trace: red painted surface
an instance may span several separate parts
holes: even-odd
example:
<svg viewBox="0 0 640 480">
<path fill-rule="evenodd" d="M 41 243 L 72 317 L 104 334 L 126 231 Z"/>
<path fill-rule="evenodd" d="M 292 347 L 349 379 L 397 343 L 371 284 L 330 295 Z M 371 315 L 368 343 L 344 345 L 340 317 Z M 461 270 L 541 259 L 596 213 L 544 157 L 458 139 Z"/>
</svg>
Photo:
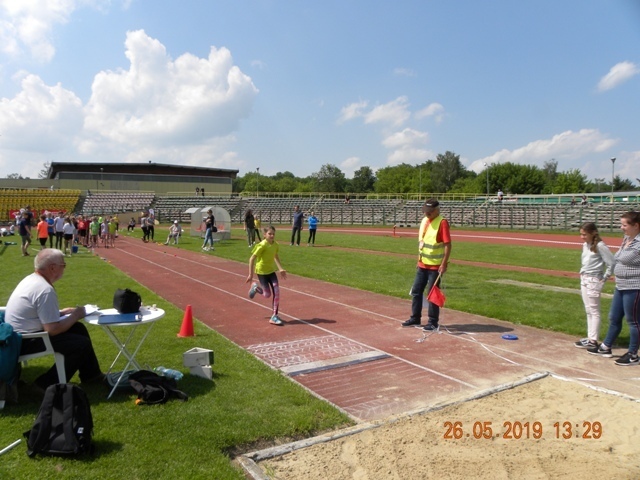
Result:
<svg viewBox="0 0 640 480">
<path fill-rule="evenodd" d="M 518 380 L 536 372 L 551 371 L 640 398 L 640 384 L 628 381 L 629 370 L 615 366 L 612 360 L 597 358 L 573 347 L 574 338 L 487 318 L 444 309 L 442 313 L 442 333 L 425 336 L 421 330 L 399 326 L 409 315 L 411 300 L 394 298 L 292 275 L 282 282 L 280 317 L 286 322 L 282 328 L 268 324 L 271 301 L 260 297 L 250 300 L 246 283 L 247 264 L 221 259 L 210 253 L 192 252 L 121 236 L 117 248 L 96 250 L 99 254 L 140 283 L 183 310 L 190 304 L 194 317 L 275 368 L 305 364 L 316 361 L 345 358 L 365 352 L 380 352 L 385 358 L 294 376 L 295 380 L 360 420 L 372 420 L 474 395 L 481 391 Z M 553 236 L 553 242 L 574 242 L 571 248 L 579 248 L 579 236 Z M 493 241 L 496 234 L 476 235 L 474 241 Z M 182 318 L 166 318 L 162 321 L 174 322 L 176 334 L 180 329 Z M 517 334 L 520 340 L 508 341 L 501 339 L 504 333 Z M 454 241 L 466 241 L 461 232 L 454 232 Z M 529 239 L 544 240 L 544 235 L 528 234 Z"/>
</svg>

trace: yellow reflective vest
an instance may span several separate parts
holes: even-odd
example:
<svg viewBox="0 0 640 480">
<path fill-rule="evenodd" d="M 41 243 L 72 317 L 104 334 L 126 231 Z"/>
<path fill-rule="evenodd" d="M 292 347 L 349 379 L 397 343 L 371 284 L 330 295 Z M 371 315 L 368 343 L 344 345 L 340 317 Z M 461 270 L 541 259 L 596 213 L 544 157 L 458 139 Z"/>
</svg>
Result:
<svg viewBox="0 0 640 480">
<path fill-rule="evenodd" d="M 427 224 L 422 237 L 423 246 L 420 252 L 420 261 L 427 266 L 437 266 L 442 264 L 445 252 L 444 243 L 437 243 L 437 235 L 440 224 L 443 218 L 441 215 L 429 222 L 427 219 Z"/>
</svg>

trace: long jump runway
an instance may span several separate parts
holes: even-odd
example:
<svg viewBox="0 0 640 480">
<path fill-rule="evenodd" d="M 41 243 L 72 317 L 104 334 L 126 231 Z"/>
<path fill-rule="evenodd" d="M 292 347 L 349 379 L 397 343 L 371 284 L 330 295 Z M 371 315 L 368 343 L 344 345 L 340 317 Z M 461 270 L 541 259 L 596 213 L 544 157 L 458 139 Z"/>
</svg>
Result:
<svg viewBox="0 0 640 480">
<path fill-rule="evenodd" d="M 615 366 L 613 360 L 599 358 L 572 347 L 573 337 L 446 309 L 441 312 L 441 332 L 427 335 L 420 329 L 400 327 L 410 312 L 410 299 L 399 299 L 289 274 L 287 280 L 280 279 L 282 328 L 269 324 L 271 299 L 248 299 L 248 265 L 215 257 L 215 253 L 191 252 L 174 247 L 142 242 L 138 239 L 119 237 L 117 248 L 96 249 L 96 253 L 143 285 L 183 310 L 191 304 L 194 317 L 271 366 L 343 410 L 357 421 L 372 421 L 473 396 L 542 372 L 549 372 L 640 399 L 640 368 Z M 503 340 L 502 334 L 516 334 L 519 340 Z M 182 318 L 165 320 L 175 321 L 177 334 Z"/>
</svg>

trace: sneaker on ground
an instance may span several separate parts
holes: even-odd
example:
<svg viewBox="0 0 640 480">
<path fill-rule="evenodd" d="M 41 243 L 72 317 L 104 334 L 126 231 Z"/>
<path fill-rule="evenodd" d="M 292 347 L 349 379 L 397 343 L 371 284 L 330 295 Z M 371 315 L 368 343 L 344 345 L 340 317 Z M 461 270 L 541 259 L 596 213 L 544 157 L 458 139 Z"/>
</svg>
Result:
<svg viewBox="0 0 640 480">
<path fill-rule="evenodd" d="M 597 348 L 598 346 L 597 342 L 590 341 L 588 338 L 584 338 L 574 343 L 574 346 L 578 348 L 590 348 L 594 347 Z"/>
<path fill-rule="evenodd" d="M 628 352 L 621 357 L 615 361 L 615 364 L 622 366 L 626 366 L 637 365 L 639 364 L 639 359 L 637 354 L 635 355 Z"/>
<path fill-rule="evenodd" d="M 611 358 L 613 356 L 611 350 L 612 349 L 604 347 L 602 343 L 599 347 L 593 347 L 587 348 L 587 352 L 590 354 L 596 355 L 607 358 Z"/>
<path fill-rule="evenodd" d="M 269 323 L 280 326 L 281 326 L 285 323 L 276 315 L 273 315 L 270 320 Z"/>
<path fill-rule="evenodd" d="M 439 329 L 439 325 L 436 325 L 429 323 L 423 327 L 423 330 L 426 331 L 438 331 Z"/>
<path fill-rule="evenodd" d="M 420 326 L 420 320 L 418 320 L 410 318 L 402 323 L 402 327 Z"/>
</svg>

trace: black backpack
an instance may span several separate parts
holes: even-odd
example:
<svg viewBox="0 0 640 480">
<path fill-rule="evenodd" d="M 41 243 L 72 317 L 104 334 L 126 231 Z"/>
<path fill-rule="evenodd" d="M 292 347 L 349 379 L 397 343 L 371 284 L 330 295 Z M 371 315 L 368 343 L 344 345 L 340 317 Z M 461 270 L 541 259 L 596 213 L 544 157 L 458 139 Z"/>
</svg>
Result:
<svg viewBox="0 0 640 480">
<path fill-rule="evenodd" d="M 172 378 L 161 376 L 152 371 L 140 370 L 129 375 L 129 383 L 138 395 L 136 404 L 162 404 L 167 402 L 170 398 L 175 397 L 183 401 L 188 400 L 188 395 L 177 389 L 177 382 Z"/>
<path fill-rule="evenodd" d="M 85 393 L 79 386 L 71 384 L 56 384 L 48 387 L 36 419 L 31 429 L 23 434 L 27 439 L 27 453 L 29 457 L 33 457 L 37 454 L 70 456 L 93 453 L 94 447 L 92 442 L 93 422 L 89 401 Z"/>
<path fill-rule="evenodd" d="M 119 313 L 139 313 L 142 302 L 141 298 L 139 294 L 127 288 L 128 289 L 117 289 L 114 294 L 113 305 Z"/>
</svg>

